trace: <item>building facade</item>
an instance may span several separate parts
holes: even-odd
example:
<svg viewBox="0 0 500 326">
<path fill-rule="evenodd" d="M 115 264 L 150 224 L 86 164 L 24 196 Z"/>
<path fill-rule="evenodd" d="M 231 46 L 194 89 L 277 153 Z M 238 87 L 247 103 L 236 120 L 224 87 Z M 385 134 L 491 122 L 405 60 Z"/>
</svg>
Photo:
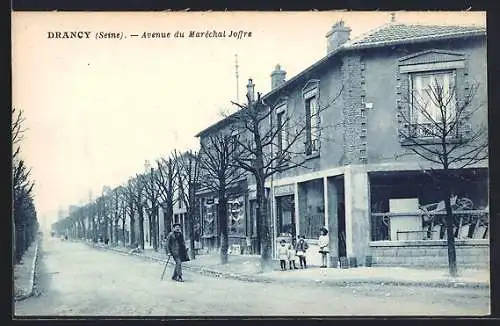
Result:
<svg viewBox="0 0 500 326">
<path fill-rule="evenodd" d="M 327 53 L 325 57 L 286 82 L 285 73 L 279 65 L 271 75 L 273 89 L 263 97 L 267 103 L 275 103 L 273 120 L 278 121 L 284 116 L 306 120 L 305 140 L 296 144 L 294 151 L 302 153 L 304 164 L 275 175 L 265 182 L 269 190 L 274 249 L 280 239 L 290 240 L 303 233 L 311 246 L 308 255 L 311 263 L 319 262 L 317 243 L 320 227 L 327 226 L 330 239 L 330 266 L 399 265 L 437 266 L 447 264 L 447 253 L 443 221 L 443 204 L 438 181 L 442 165 L 414 154 L 411 148 L 417 141 L 432 141 L 430 120 L 440 109 L 428 96 L 432 83 L 445 86 L 443 90 L 454 90 L 448 98 L 456 115 L 472 88 L 475 92 L 466 106 L 477 109 L 459 119 L 449 139 L 449 146 L 466 141 L 487 118 L 486 31 L 483 27 L 405 25 L 391 22 L 350 41 L 350 29 L 339 21 L 327 35 Z M 478 160 L 465 168 L 453 170 L 452 202 L 456 217 L 457 259 L 460 265 L 487 265 L 489 260 L 488 219 L 488 160 Z M 255 187 L 248 177 L 248 187 L 242 192 L 247 208 L 246 236 L 252 232 L 252 201 Z M 426 104 L 426 112 L 417 113 L 414 95 L 418 92 Z M 223 121 L 210 128 L 214 133 Z"/>
</svg>

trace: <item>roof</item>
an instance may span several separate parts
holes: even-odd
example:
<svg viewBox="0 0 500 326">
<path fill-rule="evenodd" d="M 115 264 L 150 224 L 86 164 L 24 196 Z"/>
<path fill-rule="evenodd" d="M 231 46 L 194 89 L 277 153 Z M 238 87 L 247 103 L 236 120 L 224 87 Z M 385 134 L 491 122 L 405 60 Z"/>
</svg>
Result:
<svg viewBox="0 0 500 326">
<path fill-rule="evenodd" d="M 208 132 L 214 129 L 218 129 L 230 123 L 231 119 L 236 117 L 237 115 L 240 111 L 239 110 L 222 119 L 214 123 L 208 127 L 204 129 L 195 135 L 195 137 L 200 137 L 207 133 Z"/>
<path fill-rule="evenodd" d="M 434 41 L 448 39 L 469 37 L 474 36 L 486 36 L 486 28 L 483 26 L 433 25 L 422 25 L 400 24 L 392 22 L 371 30 L 357 38 L 349 41 L 329 53 L 324 57 L 296 75 L 278 87 L 272 90 L 263 96 L 263 99 L 268 98 L 296 82 L 309 73 L 314 71 L 325 64 L 340 53 L 352 50 L 390 46 L 399 44 Z M 228 119 L 234 116 L 237 112 L 217 122 L 208 127 L 195 136 L 198 137 L 229 122 Z"/>
<path fill-rule="evenodd" d="M 397 43 L 405 43 L 417 41 L 429 41 L 446 38 L 451 38 L 481 35 L 486 35 L 486 28 L 481 26 L 461 26 L 451 25 L 447 26 L 429 25 L 418 25 L 398 24 L 392 23 L 381 26 L 362 35 L 358 38 L 348 42 L 343 47 L 346 49 L 350 49 L 371 46 L 382 46 L 391 45 Z"/>
</svg>

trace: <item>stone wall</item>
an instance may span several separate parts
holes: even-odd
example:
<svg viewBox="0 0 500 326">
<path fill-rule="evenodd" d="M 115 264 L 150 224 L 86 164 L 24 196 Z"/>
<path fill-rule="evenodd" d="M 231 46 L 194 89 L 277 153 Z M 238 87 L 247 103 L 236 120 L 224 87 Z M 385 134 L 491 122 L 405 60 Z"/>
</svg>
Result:
<svg viewBox="0 0 500 326">
<path fill-rule="evenodd" d="M 423 241 L 379 241 L 371 242 L 369 248 L 369 256 L 371 254 L 372 266 L 387 266 L 410 267 L 436 267 L 443 268 L 448 266 L 447 246 L 445 240 L 427 240 Z M 456 246 L 457 262 L 458 268 L 464 267 L 471 268 L 489 268 L 489 240 L 456 240 Z"/>
</svg>

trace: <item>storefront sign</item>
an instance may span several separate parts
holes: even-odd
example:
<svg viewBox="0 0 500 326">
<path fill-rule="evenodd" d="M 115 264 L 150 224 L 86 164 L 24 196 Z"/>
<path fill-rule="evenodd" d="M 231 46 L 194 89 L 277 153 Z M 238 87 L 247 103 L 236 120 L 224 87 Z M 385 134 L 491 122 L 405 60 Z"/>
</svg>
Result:
<svg viewBox="0 0 500 326">
<path fill-rule="evenodd" d="M 281 196 L 294 194 L 294 184 L 290 184 L 286 185 L 276 186 L 274 188 L 274 195 L 277 196 Z"/>
</svg>

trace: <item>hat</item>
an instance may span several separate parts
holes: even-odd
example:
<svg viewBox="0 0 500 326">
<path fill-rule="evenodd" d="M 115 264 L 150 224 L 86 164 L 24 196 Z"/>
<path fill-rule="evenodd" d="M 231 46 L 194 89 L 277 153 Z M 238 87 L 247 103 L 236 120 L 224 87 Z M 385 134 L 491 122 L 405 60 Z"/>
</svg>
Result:
<svg viewBox="0 0 500 326">
<path fill-rule="evenodd" d="M 177 226 L 181 227 L 181 224 L 179 223 L 174 223 L 172 226 L 173 228 Z"/>
<path fill-rule="evenodd" d="M 283 239 L 279 242 L 282 243 L 286 243 L 286 240 Z"/>
</svg>

